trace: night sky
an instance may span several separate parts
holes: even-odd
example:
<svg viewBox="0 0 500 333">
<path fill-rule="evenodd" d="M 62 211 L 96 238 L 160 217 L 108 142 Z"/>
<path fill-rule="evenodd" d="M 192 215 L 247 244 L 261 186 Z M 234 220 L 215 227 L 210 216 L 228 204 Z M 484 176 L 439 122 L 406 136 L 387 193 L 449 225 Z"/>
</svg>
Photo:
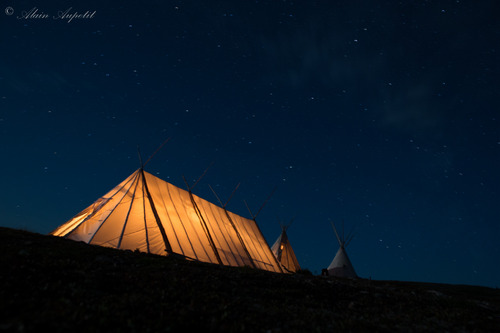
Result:
<svg viewBox="0 0 500 333">
<path fill-rule="evenodd" d="M 140 167 L 138 148 L 144 161 L 168 138 L 172 138 L 146 166 L 147 171 L 185 190 L 183 175 L 192 184 L 210 167 L 192 192 L 217 204 L 209 184 L 225 202 L 236 186 L 240 184 L 227 209 L 249 218 L 244 199 L 255 214 L 277 187 L 256 219 L 267 241 L 272 245 L 280 233 L 280 223 L 293 222 L 287 233 L 301 266 L 316 274 L 328 266 L 339 248 L 330 221 L 356 235 L 347 250 L 358 275 L 366 278 L 468 284 L 500 287 L 499 169 L 500 165 L 499 51 L 500 23 L 496 1 L 119 1 L 120 6 L 91 2 L 2 1 L 0 16 L 0 170 L 1 174 L 0 225 L 47 234 L 92 203 Z M 67 10 L 87 15 L 81 18 L 56 18 Z M 36 6 L 38 18 L 28 14 Z"/>
</svg>

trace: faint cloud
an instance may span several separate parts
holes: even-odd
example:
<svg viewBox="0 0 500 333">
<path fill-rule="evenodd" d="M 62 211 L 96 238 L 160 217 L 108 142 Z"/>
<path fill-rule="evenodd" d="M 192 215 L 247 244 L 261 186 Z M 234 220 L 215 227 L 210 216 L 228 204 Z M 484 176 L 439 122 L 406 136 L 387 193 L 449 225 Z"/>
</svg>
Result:
<svg viewBox="0 0 500 333">
<path fill-rule="evenodd" d="M 6 66 L 1 66 L 0 70 L 3 80 L 3 84 L 6 89 L 21 94 L 30 94 L 34 92 L 58 92 L 65 90 L 69 84 L 66 78 L 56 71 L 48 70 L 36 70 L 18 71 L 14 72 L 14 70 Z"/>
<path fill-rule="evenodd" d="M 274 79 L 281 81 L 280 83 L 298 88 L 308 85 L 312 82 L 330 85 L 333 83 L 338 84 L 344 84 L 352 81 L 356 77 L 359 70 L 356 66 L 346 66 L 346 60 L 345 53 L 340 46 L 344 44 L 342 37 L 335 34 L 325 34 L 316 29 L 312 29 L 297 30 L 287 34 L 283 33 L 277 35 L 272 38 L 267 37 L 263 39 L 263 46 L 271 60 L 273 67 L 271 73 Z"/>
<path fill-rule="evenodd" d="M 422 84 L 418 84 L 413 86 L 409 85 L 405 85 L 399 88 L 393 85 L 386 88 L 382 93 L 385 97 L 383 103 L 384 103 L 383 112 L 383 121 L 385 125 L 398 129 L 405 130 L 419 130 L 432 128 L 438 125 L 441 121 L 441 112 L 436 108 L 436 104 L 433 101 L 433 93 L 431 88 L 427 85 Z"/>
</svg>

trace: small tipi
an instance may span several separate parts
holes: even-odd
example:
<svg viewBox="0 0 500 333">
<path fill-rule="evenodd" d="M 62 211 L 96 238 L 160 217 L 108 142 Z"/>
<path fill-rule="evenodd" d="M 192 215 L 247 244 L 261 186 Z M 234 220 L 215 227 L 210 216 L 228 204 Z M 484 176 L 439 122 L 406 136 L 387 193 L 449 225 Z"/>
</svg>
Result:
<svg viewBox="0 0 500 333">
<path fill-rule="evenodd" d="M 345 239 L 343 233 L 341 238 L 338 233 L 332 221 L 332 226 L 339 244 L 339 249 L 331 263 L 327 268 L 329 276 L 333 276 L 347 278 L 356 278 L 358 277 L 350 260 L 347 254 L 345 249 L 352 239 L 353 238 L 352 234 L 348 235 L 347 239 Z"/>
<path fill-rule="evenodd" d="M 292 273 L 296 272 L 300 270 L 300 266 L 294 252 L 289 240 L 286 232 L 289 226 L 282 225 L 281 226 L 282 231 L 280 235 L 276 241 L 271 248 L 272 251 L 278 261 L 285 270 L 286 271 Z"/>
<path fill-rule="evenodd" d="M 261 232 L 254 218 L 248 219 L 228 211 L 193 194 L 190 189 L 184 190 L 160 179 L 145 171 L 142 166 L 113 189 L 77 215 L 50 233 L 53 235 L 87 243 L 119 249 L 138 250 L 142 252 L 164 255 L 174 253 L 193 260 L 230 266 L 246 266 L 274 272 L 283 272 Z"/>
</svg>

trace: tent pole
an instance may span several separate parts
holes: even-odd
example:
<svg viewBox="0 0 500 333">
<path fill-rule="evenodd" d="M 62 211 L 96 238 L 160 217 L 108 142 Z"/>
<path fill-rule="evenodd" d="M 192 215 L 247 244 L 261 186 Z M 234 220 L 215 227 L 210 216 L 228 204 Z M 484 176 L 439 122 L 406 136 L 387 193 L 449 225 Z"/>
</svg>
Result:
<svg viewBox="0 0 500 333">
<path fill-rule="evenodd" d="M 145 167 L 153 157 L 154 156 L 155 156 L 158 151 L 170 140 L 170 137 L 166 139 L 157 149 L 148 159 L 142 166 L 143 167 Z"/>
<path fill-rule="evenodd" d="M 331 224 L 335 233 L 335 234 L 340 246 L 343 247 L 343 244 L 336 229 L 334 224 L 332 220 L 331 223 Z"/>
<path fill-rule="evenodd" d="M 195 183 L 190 187 L 190 191 L 197 185 L 199 181 L 203 178 L 210 168 L 214 163 L 215 162 L 211 162 L 211 164 L 207 167 L 203 173 Z M 187 183 L 186 184 L 187 186 Z M 189 186 L 188 187 L 189 189 Z"/>
<path fill-rule="evenodd" d="M 137 145 L 137 150 L 140 164 L 140 168 L 143 168 L 144 165 L 143 164 L 142 158 L 139 145 Z"/>
<path fill-rule="evenodd" d="M 252 217 L 252 220 L 254 220 L 254 216 L 246 201 L 247 200 L 243 200 L 245 204 L 245 205 L 249 212 L 251 217 Z"/>
<path fill-rule="evenodd" d="M 234 195 L 237 189 L 239 188 L 240 184 L 239 182 L 237 185 L 224 205 L 223 204 L 223 208 L 225 208 Z"/>
<path fill-rule="evenodd" d="M 259 214 L 264 207 L 271 198 L 274 193 L 275 192 L 277 187 L 275 186 L 270 194 L 263 204 L 254 217 L 254 221 L 255 219 Z"/>
</svg>

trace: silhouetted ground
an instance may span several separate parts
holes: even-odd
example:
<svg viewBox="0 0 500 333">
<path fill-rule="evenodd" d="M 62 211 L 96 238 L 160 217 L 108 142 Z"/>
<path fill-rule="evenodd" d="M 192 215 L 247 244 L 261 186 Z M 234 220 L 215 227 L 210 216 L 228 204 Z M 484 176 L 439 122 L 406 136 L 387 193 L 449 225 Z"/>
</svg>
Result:
<svg viewBox="0 0 500 333">
<path fill-rule="evenodd" d="M 189 261 L 176 257 L 164 257 L 98 247 L 59 238 L 0 227 L 0 286 L 0 330 L 27 332 L 146 332 L 181 331 L 201 329 L 205 332 L 233 331 L 238 332 L 291 332 L 372 331 L 500 332 L 500 290 L 482 287 L 438 284 L 358 280 L 354 281 L 314 276 L 305 272 L 293 275 L 278 274 L 246 268 L 225 267 Z"/>
</svg>

